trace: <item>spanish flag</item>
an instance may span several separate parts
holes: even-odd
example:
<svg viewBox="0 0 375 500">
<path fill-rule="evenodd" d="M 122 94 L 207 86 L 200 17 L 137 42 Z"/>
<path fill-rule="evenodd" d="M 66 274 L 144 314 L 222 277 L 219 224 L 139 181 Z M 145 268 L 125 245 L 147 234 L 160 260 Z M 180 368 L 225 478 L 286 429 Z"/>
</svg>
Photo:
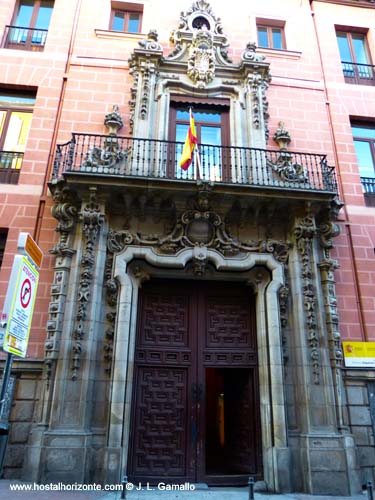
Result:
<svg viewBox="0 0 375 500">
<path fill-rule="evenodd" d="M 190 125 L 187 134 L 180 161 L 180 165 L 183 170 L 187 170 L 192 163 L 193 153 L 195 147 L 197 143 L 197 137 L 194 118 L 190 107 L 189 113 L 190 117 Z"/>
</svg>

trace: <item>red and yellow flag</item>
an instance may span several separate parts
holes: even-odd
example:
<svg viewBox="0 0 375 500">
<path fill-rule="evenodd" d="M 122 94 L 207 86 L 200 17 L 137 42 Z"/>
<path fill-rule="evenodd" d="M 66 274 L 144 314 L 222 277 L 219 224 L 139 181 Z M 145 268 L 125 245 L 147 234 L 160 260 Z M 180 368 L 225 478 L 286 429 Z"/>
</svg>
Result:
<svg viewBox="0 0 375 500">
<path fill-rule="evenodd" d="M 190 108 L 189 112 L 190 118 L 190 125 L 187 134 L 180 161 L 180 167 L 184 170 L 188 169 L 192 162 L 194 149 L 197 143 L 197 138 L 194 117 Z"/>
</svg>

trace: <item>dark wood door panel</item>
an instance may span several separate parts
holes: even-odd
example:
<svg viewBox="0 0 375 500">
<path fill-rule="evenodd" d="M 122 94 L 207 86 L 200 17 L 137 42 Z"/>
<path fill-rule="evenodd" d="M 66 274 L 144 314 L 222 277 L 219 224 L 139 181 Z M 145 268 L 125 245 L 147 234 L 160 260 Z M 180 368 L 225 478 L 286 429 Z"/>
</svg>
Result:
<svg viewBox="0 0 375 500">
<path fill-rule="evenodd" d="M 135 423 L 133 433 L 133 458 L 131 466 L 133 479 L 138 480 L 146 479 L 150 481 L 165 477 L 170 479 L 190 477 L 187 445 L 189 424 L 188 399 L 188 386 L 189 378 L 187 369 L 172 367 L 143 367 L 138 367 L 137 374 L 135 401 L 136 405 L 134 419 Z"/>
</svg>

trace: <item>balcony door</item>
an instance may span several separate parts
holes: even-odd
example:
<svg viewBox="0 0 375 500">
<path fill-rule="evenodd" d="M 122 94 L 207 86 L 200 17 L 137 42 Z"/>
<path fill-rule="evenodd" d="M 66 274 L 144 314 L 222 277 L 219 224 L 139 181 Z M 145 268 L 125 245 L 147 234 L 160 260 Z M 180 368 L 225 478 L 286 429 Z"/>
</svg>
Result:
<svg viewBox="0 0 375 500">
<path fill-rule="evenodd" d="M 189 105 L 177 106 L 171 108 L 171 118 L 170 139 L 177 142 L 175 149 L 175 161 L 170 163 L 169 177 L 181 179 L 202 179 L 208 181 L 224 181 L 229 178 L 230 152 L 230 148 L 228 147 L 229 135 L 228 125 L 229 121 L 229 112 L 227 107 L 221 106 L 209 106 L 205 107 L 196 105 L 192 106 L 198 140 L 198 144 L 195 150 L 192 164 L 186 171 L 182 170 L 179 164 L 183 147 L 189 128 Z"/>
<path fill-rule="evenodd" d="M 44 46 L 49 26 L 54 4 L 53 0 L 20 0 L 16 14 L 12 25 L 9 29 L 6 45 L 7 48 L 14 48 L 30 50 L 42 50 Z"/>
<path fill-rule="evenodd" d="M 338 45 L 341 59 L 344 76 L 347 83 L 371 85 L 375 84 L 373 68 L 366 41 L 366 37 L 363 33 L 339 31 L 337 34 Z"/>
</svg>

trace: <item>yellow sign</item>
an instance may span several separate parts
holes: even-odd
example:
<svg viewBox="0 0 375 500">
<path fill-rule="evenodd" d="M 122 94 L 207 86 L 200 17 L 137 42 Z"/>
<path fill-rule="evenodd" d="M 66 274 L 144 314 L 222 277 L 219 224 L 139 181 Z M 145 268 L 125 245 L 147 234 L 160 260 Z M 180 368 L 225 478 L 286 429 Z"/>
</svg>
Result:
<svg viewBox="0 0 375 500">
<path fill-rule="evenodd" d="M 41 249 L 33 239 L 30 234 L 26 233 L 20 233 L 18 241 L 18 251 L 21 253 L 26 254 L 37 268 L 40 268 L 42 263 L 43 253 Z"/>
<path fill-rule="evenodd" d="M 40 268 L 41 266 L 43 254 L 41 250 L 32 237 L 28 234 L 27 237 L 25 245 L 25 250 L 26 252 L 37 266 L 38 267 Z"/>
<path fill-rule="evenodd" d="M 362 368 L 375 368 L 375 342 L 357 342 L 345 341 L 342 343 L 345 362 L 345 367 Z"/>
</svg>

